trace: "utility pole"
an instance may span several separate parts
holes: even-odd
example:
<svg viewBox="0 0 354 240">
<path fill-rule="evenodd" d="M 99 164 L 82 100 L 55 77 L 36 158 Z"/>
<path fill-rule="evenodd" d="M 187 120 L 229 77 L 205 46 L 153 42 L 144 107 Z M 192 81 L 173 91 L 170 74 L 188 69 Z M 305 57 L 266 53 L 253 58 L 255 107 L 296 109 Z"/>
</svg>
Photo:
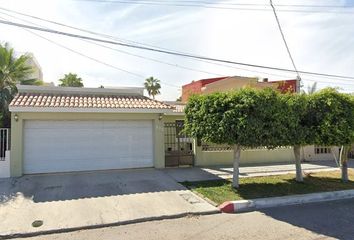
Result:
<svg viewBox="0 0 354 240">
<path fill-rule="evenodd" d="M 282 38 L 288 54 L 295 71 L 297 73 L 296 82 L 296 92 L 299 93 L 300 93 L 301 87 L 301 78 L 299 72 L 296 67 L 295 62 L 290 51 L 290 49 L 288 45 L 284 34 L 278 17 L 276 11 L 276 10 L 272 1 L 273 0 L 270 0 L 270 6 L 272 7 L 275 18 L 276 21 Z"/>
<path fill-rule="evenodd" d="M 296 93 L 300 93 L 301 89 L 301 78 L 298 74 L 296 78 Z"/>
</svg>

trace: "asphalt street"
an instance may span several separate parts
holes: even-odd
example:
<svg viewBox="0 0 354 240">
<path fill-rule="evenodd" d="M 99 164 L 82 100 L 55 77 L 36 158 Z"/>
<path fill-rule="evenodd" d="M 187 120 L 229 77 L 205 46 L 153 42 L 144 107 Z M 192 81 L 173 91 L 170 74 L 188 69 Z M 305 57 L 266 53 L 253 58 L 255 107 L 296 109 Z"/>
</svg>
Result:
<svg viewBox="0 0 354 240">
<path fill-rule="evenodd" d="M 75 239 L 79 240 L 114 239 L 125 239 L 129 240 L 138 239 L 202 239 L 207 240 L 212 239 L 216 239 L 271 240 L 292 240 L 297 239 L 305 240 L 309 239 L 314 240 L 335 239 L 350 240 L 354 240 L 354 199 L 347 200 L 274 208 L 253 212 L 237 214 L 218 214 L 203 216 L 192 216 L 183 218 L 148 222 L 104 228 L 78 231 L 66 233 L 38 236 L 25 239 L 32 240 L 54 240 Z"/>
</svg>

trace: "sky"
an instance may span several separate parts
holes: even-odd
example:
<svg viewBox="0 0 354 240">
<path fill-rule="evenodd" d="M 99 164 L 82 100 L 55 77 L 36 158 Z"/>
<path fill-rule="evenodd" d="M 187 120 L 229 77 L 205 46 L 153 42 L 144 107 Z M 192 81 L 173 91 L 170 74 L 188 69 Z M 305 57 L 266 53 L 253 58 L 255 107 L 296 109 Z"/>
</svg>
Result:
<svg viewBox="0 0 354 240">
<path fill-rule="evenodd" d="M 293 69 L 292 65 L 282 39 L 272 11 L 266 11 L 172 6 L 136 4 L 126 1 L 122 3 L 70 0 L 0 0 L 0 7 L 17 11 L 50 20 L 116 37 L 123 41 L 132 41 L 182 52 L 245 63 Z M 162 85 L 161 94 L 156 99 L 165 100 L 176 100 L 181 94 L 181 86 L 194 80 L 223 76 L 244 76 L 266 78 L 273 80 L 295 79 L 297 74 L 238 66 L 222 66 L 175 56 L 107 44 L 102 44 L 115 50 L 105 48 L 82 40 L 40 32 L 34 32 L 52 41 L 48 41 L 20 28 L 0 24 L 0 42 L 9 42 L 18 53 L 32 52 L 43 70 L 44 81 L 58 84 L 58 80 L 71 71 L 82 78 L 85 87 L 114 86 L 142 86 L 145 78 L 152 76 L 161 80 Z M 350 76 L 354 76 L 354 1 L 328 0 L 301 1 L 273 0 L 277 10 L 294 9 L 277 6 L 277 4 L 340 5 L 346 8 L 306 8 L 306 10 L 319 10 L 328 12 L 294 12 L 278 11 L 278 16 L 296 65 L 299 70 Z M 354 80 L 347 80 L 301 75 L 302 83 L 305 89 L 317 81 L 319 89 L 328 86 L 338 87 L 344 92 L 354 92 Z M 0 19 L 15 22 L 34 25 L 99 38 L 104 38 L 79 31 L 13 14 L 0 9 Z M 213 7 L 224 7 L 231 3 L 248 3 L 269 4 L 268 0 L 207 1 L 215 3 Z M 269 6 L 260 6 L 261 9 L 270 9 Z M 177 1 L 165 1 L 173 4 Z M 352 14 L 344 13 L 353 10 Z M 23 22 L 20 18 L 31 22 Z M 73 49 L 75 53 L 65 48 Z"/>
</svg>

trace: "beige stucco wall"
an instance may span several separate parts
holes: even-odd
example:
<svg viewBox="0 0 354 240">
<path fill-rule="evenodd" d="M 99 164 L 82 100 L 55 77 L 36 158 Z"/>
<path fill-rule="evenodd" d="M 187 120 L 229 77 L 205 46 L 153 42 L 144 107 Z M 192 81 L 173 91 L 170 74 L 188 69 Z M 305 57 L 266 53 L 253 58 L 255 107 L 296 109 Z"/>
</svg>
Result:
<svg viewBox="0 0 354 240">
<path fill-rule="evenodd" d="M 258 82 L 258 78 L 240 77 L 230 77 L 206 85 L 202 90 L 202 93 L 205 94 L 217 92 L 226 92 L 241 89 L 245 87 L 250 87 L 258 89 L 269 88 L 276 88 L 277 84 L 270 82 Z"/>
<path fill-rule="evenodd" d="M 295 161 L 294 154 L 292 148 L 281 148 L 283 149 L 270 150 L 262 149 L 242 150 L 240 164 L 244 166 L 247 165 L 260 164 L 283 163 L 291 163 Z M 198 155 L 196 156 L 195 163 L 196 166 L 205 166 L 228 165 L 233 165 L 233 151 L 222 151 L 218 152 L 208 151 L 201 151 L 201 147 L 197 147 L 196 151 Z"/>
<path fill-rule="evenodd" d="M 315 154 L 315 146 L 313 145 L 309 146 L 307 146 L 303 147 L 302 152 L 302 158 L 307 161 L 317 161 L 324 160 L 333 161 L 337 159 L 339 159 L 339 147 L 330 147 L 331 151 L 331 153 L 324 154 L 326 153 L 319 154 Z"/>
<path fill-rule="evenodd" d="M 206 85 L 202 90 L 202 93 L 205 94 L 216 92 L 222 92 L 235 90 L 240 89 L 246 86 L 249 86 L 256 83 L 257 82 L 257 78 L 239 77 L 230 77 Z"/>
<path fill-rule="evenodd" d="M 283 149 L 269 150 L 257 149 L 247 150 L 243 150 L 241 154 L 241 165 L 263 164 L 280 163 L 295 162 L 294 155 L 292 148 L 281 148 Z M 228 165 L 232 165 L 233 161 L 233 151 L 222 151 L 218 152 L 210 151 L 202 151 L 202 147 L 197 146 L 197 142 L 195 139 L 193 144 L 194 150 L 195 166 L 207 166 Z M 185 115 L 168 115 L 163 118 L 164 122 L 173 122 L 176 120 L 183 120 Z"/>
<path fill-rule="evenodd" d="M 10 168 L 11 176 L 21 176 L 23 173 L 23 131 L 24 121 L 29 120 L 151 120 L 153 121 L 154 161 L 155 168 L 162 168 L 165 166 L 164 151 L 164 127 L 163 120 L 159 120 L 159 114 L 151 113 L 12 113 L 11 145 L 11 155 Z M 19 117 L 17 122 L 14 119 L 15 114 Z"/>
<path fill-rule="evenodd" d="M 178 114 L 174 115 L 164 115 L 163 117 L 163 121 L 166 122 L 175 122 L 177 120 L 184 120 L 184 115 L 180 114 L 176 115 Z"/>
</svg>

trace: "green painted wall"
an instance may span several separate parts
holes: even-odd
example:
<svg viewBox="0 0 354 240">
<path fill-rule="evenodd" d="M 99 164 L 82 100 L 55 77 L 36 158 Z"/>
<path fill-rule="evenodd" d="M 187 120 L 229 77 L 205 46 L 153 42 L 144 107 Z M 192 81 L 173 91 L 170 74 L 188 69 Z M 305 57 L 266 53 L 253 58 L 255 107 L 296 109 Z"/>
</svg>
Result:
<svg viewBox="0 0 354 240">
<path fill-rule="evenodd" d="M 12 113 L 11 143 L 11 157 L 10 168 L 11 176 L 21 176 L 23 173 L 23 131 L 24 121 L 29 120 L 131 120 L 152 120 L 154 130 L 153 134 L 154 146 L 154 164 L 156 168 L 165 168 L 164 137 L 164 127 L 163 120 L 159 120 L 159 114 L 153 113 Z M 18 121 L 15 121 L 14 116 L 18 115 Z"/>
</svg>

